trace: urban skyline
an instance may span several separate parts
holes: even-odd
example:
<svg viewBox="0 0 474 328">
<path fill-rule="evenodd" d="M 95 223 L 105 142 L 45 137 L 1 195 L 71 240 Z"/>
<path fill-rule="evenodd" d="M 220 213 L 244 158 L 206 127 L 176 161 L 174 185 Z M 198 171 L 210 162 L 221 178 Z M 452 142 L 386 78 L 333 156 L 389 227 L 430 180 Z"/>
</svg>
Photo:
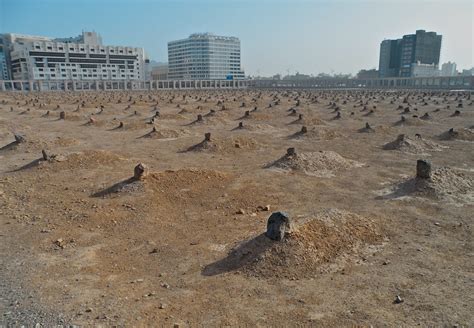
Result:
<svg viewBox="0 0 474 328">
<path fill-rule="evenodd" d="M 138 1 L 135 6 L 122 1 L 114 2 L 114 6 L 107 6 L 111 1 L 92 2 L 88 0 L 64 4 L 55 0 L 49 0 L 38 4 L 29 0 L 12 1 L 2 0 L 0 4 L 2 14 L 0 28 L 0 32 L 61 36 L 76 35 L 81 29 L 97 31 L 112 44 L 127 44 L 145 48 L 151 60 L 162 62 L 167 61 L 167 42 L 185 37 L 193 33 L 206 32 L 239 37 L 242 43 L 242 68 L 247 74 L 267 76 L 299 72 L 307 74 L 330 73 L 356 73 L 360 70 L 378 67 L 378 50 L 380 42 L 384 39 L 394 38 L 421 29 L 438 32 L 443 35 L 443 45 L 441 53 L 441 63 L 449 61 L 456 62 L 459 69 L 468 69 L 473 66 L 472 43 L 472 4 L 466 1 L 439 2 L 428 5 L 424 2 L 409 3 L 409 11 L 399 16 L 408 3 L 387 1 L 382 3 L 373 3 L 357 1 L 341 1 L 334 3 L 315 1 L 278 2 L 259 1 L 253 7 L 249 1 L 233 1 L 225 5 L 212 1 L 193 2 L 183 1 L 177 3 L 166 1 Z M 100 13 L 104 8 L 110 17 L 120 17 L 119 12 L 127 12 L 127 19 L 131 24 L 118 24 L 113 20 L 105 18 Z M 58 12 L 55 22 L 46 22 L 40 18 L 42 13 L 53 15 Z M 75 15 L 64 17 L 58 13 L 66 6 L 69 12 L 74 11 Z M 170 17 L 179 12 L 180 25 Z M 338 21 L 329 21 L 326 17 L 334 16 L 337 12 Z M 312 30 L 310 40 L 307 33 L 298 33 L 308 29 Z M 213 8 L 212 13 L 201 9 L 209 6 Z M 362 17 L 367 24 L 356 24 Z M 288 21 L 288 17 L 302 18 Z M 421 10 L 424 15 L 413 14 Z M 350 37 L 363 34 L 363 38 Z M 398 24 L 394 23 L 398 14 Z"/>
</svg>

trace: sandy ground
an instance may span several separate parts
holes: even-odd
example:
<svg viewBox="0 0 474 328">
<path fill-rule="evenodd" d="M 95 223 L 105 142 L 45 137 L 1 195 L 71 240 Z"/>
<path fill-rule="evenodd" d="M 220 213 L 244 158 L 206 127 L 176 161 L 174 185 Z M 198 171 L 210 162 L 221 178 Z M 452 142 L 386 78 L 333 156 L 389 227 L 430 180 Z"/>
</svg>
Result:
<svg viewBox="0 0 474 328">
<path fill-rule="evenodd" d="M 239 326 L 469 326 L 474 326 L 474 263 L 473 259 L 474 167 L 474 107 L 468 93 L 219 90 L 214 91 L 0 94 L 0 326 L 43 325 L 196 327 Z M 287 211 L 294 224 L 285 241 L 272 241 L 264 235 L 268 218 L 273 211 Z M 428 184 L 415 179 L 416 160 L 424 158 L 432 162 L 434 177 Z M 149 170 L 144 180 L 132 180 L 135 165 L 143 162 Z M 293 146 L 297 154 L 285 154 Z M 49 159 L 42 159 L 42 150 L 46 151 Z M 207 132 L 212 133 L 209 141 L 204 140 Z"/>
</svg>

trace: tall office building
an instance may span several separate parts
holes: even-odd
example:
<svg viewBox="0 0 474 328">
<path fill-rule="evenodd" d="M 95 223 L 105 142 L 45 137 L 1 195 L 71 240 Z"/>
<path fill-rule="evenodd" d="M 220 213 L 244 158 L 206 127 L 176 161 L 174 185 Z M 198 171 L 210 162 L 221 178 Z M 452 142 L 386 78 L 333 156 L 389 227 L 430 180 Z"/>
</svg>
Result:
<svg viewBox="0 0 474 328">
<path fill-rule="evenodd" d="M 6 59 L 5 46 L 4 48 L 3 40 L 4 39 L 0 38 L 0 80 L 9 80 L 9 72 Z"/>
<path fill-rule="evenodd" d="M 379 70 L 380 77 L 412 77 L 414 70 L 413 66 L 421 64 L 435 65 L 437 68 L 439 64 L 442 36 L 434 32 L 427 32 L 424 30 L 417 30 L 415 34 L 405 35 L 401 39 L 391 40 L 383 40 L 380 47 Z"/>
<path fill-rule="evenodd" d="M 457 67 L 456 63 L 452 62 L 448 62 L 443 64 L 442 63 L 440 75 L 443 76 L 453 76 L 457 75 Z"/>
<path fill-rule="evenodd" d="M 218 36 L 208 33 L 202 34 L 193 34 L 185 39 L 168 42 L 168 62 L 169 68 L 168 79 L 201 79 L 205 80 L 214 79 L 244 79 L 244 73 L 241 68 L 241 61 L 240 40 L 235 37 Z"/>
<path fill-rule="evenodd" d="M 120 46 L 104 46 L 100 36 L 94 32 L 83 32 L 80 36 L 69 38 L 52 39 L 47 37 L 12 34 L 3 34 L 2 38 L 7 50 L 7 64 L 10 69 L 10 78 L 18 80 L 145 80 L 147 59 L 143 48 Z"/>
</svg>

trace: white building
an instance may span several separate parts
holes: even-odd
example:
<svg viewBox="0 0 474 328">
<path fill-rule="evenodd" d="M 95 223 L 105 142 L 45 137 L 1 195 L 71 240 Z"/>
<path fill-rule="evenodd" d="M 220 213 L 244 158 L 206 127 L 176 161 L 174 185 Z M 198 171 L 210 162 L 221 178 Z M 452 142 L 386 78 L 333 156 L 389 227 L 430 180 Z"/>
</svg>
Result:
<svg viewBox="0 0 474 328">
<path fill-rule="evenodd" d="M 148 59 L 145 58 L 145 53 L 143 48 L 120 46 L 104 46 L 100 36 L 94 32 L 83 32 L 79 37 L 60 39 L 53 39 L 44 37 L 22 36 L 11 34 L 7 38 L 9 42 L 9 48 L 10 66 L 13 79 L 22 80 L 144 80 Z"/>
<path fill-rule="evenodd" d="M 439 76 L 439 70 L 437 65 L 433 64 L 423 64 L 419 62 L 412 64 L 411 71 L 411 76 L 414 77 L 432 77 Z"/>
<path fill-rule="evenodd" d="M 442 65 L 440 75 L 443 76 L 456 76 L 457 74 L 457 72 L 456 67 L 457 69 L 456 63 L 452 62 L 448 62 L 443 64 Z"/>
<path fill-rule="evenodd" d="M 235 37 L 218 36 L 209 33 L 193 34 L 185 39 L 168 42 L 168 51 L 169 79 L 200 79 L 204 80 L 219 79 L 245 79 L 244 73 L 241 67 L 241 61 L 240 40 Z"/>
</svg>

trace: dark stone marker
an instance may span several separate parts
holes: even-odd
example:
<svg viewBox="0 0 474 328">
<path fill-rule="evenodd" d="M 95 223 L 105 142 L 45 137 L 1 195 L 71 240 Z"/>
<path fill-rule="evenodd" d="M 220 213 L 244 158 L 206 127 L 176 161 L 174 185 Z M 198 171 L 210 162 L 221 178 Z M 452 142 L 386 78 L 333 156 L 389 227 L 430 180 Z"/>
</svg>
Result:
<svg viewBox="0 0 474 328">
<path fill-rule="evenodd" d="M 273 212 L 267 222 L 267 229 L 265 234 L 269 239 L 277 241 L 283 241 L 287 232 L 289 231 L 290 227 L 290 218 L 288 214 L 284 212 Z"/>
<path fill-rule="evenodd" d="M 198 114 L 197 117 L 197 121 L 199 122 L 203 121 L 203 118 L 201 114 Z"/>
<path fill-rule="evenodd" d="M 65 118 L 65 112 L 63 111 L 61 111 L 59 117 L 60 119 L 64 120 Z"/>
<path fill-rule="evenodd" d="M 43 148 L 42 153 L 43 160 L 48 161 L 52 158 L 51 157 L 46 151 L 46 149 L 45 151 Z"/>
<path fill-rule="evenodd" d="M 140 163 L 134 168 L 134 179 L 138 180 L 143 179 L 146 175 L 148 170 L 147 168 L 144 164 Z"/>
<path fill-rule="evenodd" d="M 209 133 L 205 133 L 205 139 L 203 140 L 207 141 L 211 141 L 211 133 L 207 132 Z"/>
<path fill-rule="evenodd" d="M 416 177 L 422 179 L 430 179 L 431 175 L 431 164 L 429 161 L 420 159 L 421 160 L 417 160 L 416 173 Z"/>
<path fill-rule="evenodd" d="M 243 122 L 239 122 L 238 128 L 243 128 Z"/>
<path fill-rule="evenodd" d="M 21 143 L 26 141 L 24 137 L 18 134 L 15 134 L 14 136 L 15 140 L 17 143 Z"/>
<path fill-rule="evenodd" d="M 302 135 L 303 134 L 307 133 L 307 127 L 306 126 L 302 126 L 301 131 Z"/>
<path fill-rule="evenodd" d="M 293 147 L 291 147 L 287 149 L 287 151 L 286 155 L 288 156 L 292 156 L 296 155 L 296 149 Z"/>
</svg>

